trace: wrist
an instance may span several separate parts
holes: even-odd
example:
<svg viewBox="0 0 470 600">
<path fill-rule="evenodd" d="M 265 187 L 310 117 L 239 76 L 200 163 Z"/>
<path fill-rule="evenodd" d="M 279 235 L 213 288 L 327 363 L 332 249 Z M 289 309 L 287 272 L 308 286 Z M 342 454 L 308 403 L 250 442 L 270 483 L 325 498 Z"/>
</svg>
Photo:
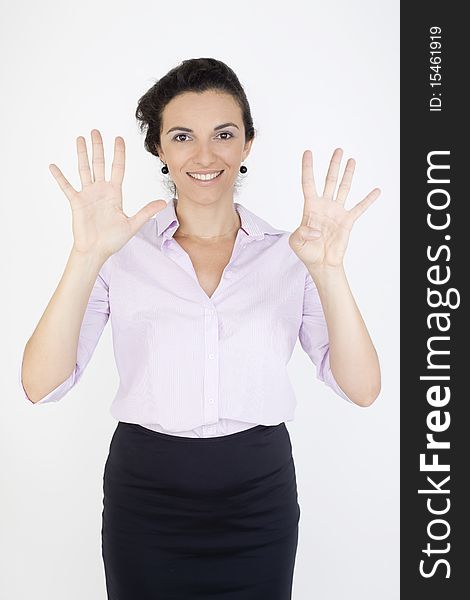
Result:
<svg viewBox="0 0 470 600">
<path fill-rule="evenodd" d="M 320 277 L 325 276 L 331 276 L 335 277 L 339 274 L 344 274 L 345 272 L 343 263 L 336 265 L 313 265 L 305 264 L 308 270 L 312 277 L 316 276 Z"/>
<path fill-rule="evenodd" d="M 91 252 L 82 252 L 78 250 L 74 245 L 70 251 L 69 260 L 74 262 L 100 269 L 106 261 L 108 257 L 104 255 L 97 252 L 89 251 Z"/>
<path fill-rule="evenodd" d="M 343 264 L 336 266 L 307 266 L 308 270 L 316 287 L 323 290 L 335 289 L 337 285 L 342 285 L 347 279 Z"/>
</svg>

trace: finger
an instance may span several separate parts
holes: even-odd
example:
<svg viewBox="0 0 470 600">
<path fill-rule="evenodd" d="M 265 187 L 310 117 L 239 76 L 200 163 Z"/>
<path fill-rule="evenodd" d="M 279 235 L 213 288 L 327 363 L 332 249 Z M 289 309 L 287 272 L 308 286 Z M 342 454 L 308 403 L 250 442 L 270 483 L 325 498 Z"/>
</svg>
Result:
<svg viewBox="0 0 470 600">
<path fill-rule="evenodd" d="M 352 180 L 355 168 L 355 163 L 354 159 L 348 159 L 346 166 L 345 171 L 339 186 L 336 201 L 344 206 L 347 196 L 350 190 Z"/>
<path fill-rule="evenodd" d="M 161 200 L 157 200 L 150 202 L 136 213 L 136 214 L 129 218 L 129 220 L 131 227 L 132 235 L 135 235 L 145 222 L 147 222 L 154 215 L 162 210 L 167 205 L 165 201 Z"/>
<path fill-rule="evenodd" d="M 380 188 L 374 188 L 366 197 L 349 211 L 350 215 L 352 216 L 354 221 L 361 215 L 362 215 L 369 206 L 377 199 L 381 192 Z"/>
<path fill-rule="evenodd" d="M 50 164 L 49 169 L 52 174 L 58 183 L 61 189 L 67 197 L 70 202 L 73 198 L 77 193 L 77 192 L 65 177 L 62 173 L 60 169 L 54 164 Z"/>
<path fill-rule="evenodd" d="M 323 197 L 327 199 L 332 199 L 336 186 L 341 160 L 343 153 L 342 148 L 337 148 L 333 153 L 327 174 L 323 193 Z"/>
<path fill-rule="evenodd" d="M 102 139 L 100 132 L 96 129 L 91 131 L 92 141 L 92 161 L 93 169 L 94 181 L 104 181 L 105 177 L 104 152 L 103 144 Z"/>
<path fill-rule="evenodd" d="M 117 185 L 122 185 L 123 180 L 124 176 L 125 166 L 125 146 L 124 139 L 119 136 L 115 138 L 114 152 L 114 156 L 112 165 L 111 176 L 111 182 Z"/>
<path fill-rule="evenodd" d="M 304 198 L 303 220 L 303 224 L 307 224 L 304 222 L 308 217 L 314 199 L 317 197 L 317 193 L 314 179 L 313 168 L 313 158 L 312 153 L 309 149 L 303 152 L 302 161 L 302 175 L 301 180 Z"/>
<path fill-rule="evenodd" d="M 76 141 L 78 161 L 78 167 L 80 179 L 82 186 L 82 188 L 92 183 L 91 174 L 85 138 L 83 136 L 79 136 Z"/>
</svg>

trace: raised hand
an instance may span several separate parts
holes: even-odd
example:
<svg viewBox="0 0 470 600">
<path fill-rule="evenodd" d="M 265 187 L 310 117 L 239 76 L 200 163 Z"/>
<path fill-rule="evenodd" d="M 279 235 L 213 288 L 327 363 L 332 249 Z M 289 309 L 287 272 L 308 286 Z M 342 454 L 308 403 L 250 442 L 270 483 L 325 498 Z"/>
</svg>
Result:
<svg viewBox="0 0 470 600">
<path fill-rule="evenodd" d="M 337 267 L 342 265 L 352 226 L 359 216 L 377 199 L 381 192 L 379 188 L 375 188 L 361 201 L 348 211 L 343 207 L 350 189 L 355 167 L 354 159 L 348 159 L 335 201 L 333 200 L 343 152 L 341 148 L 337 148 L 334 152 L 331 159 L 322 196 L 318 195 L 314 182 L 312 153 L 309 149 L 303 153 L 302 162 L 302 185 L 304 197 L 304 205 L 301 225 L 289 236 L 289 244 L 292 249 L 307 266 L 312 268 Z"/>
<path fill-rule="evenodd" d="M 91 131 L 92 143 L 92 156 L 93 178 L 90 169 L 85 138 L 81 136 L 76 139 L 79 175 L 82 187 L 81 191 L 76 191 L 55 164 L 50 164 L 49 169 L 69 201 L 72 210 L 73 222 L 74 249 L 81 253 L 96 253 L 105 259 L 120 249 L 140 228 L 148 220 L 166 206 L 166 202 L 162 200 L 151 201 L 130 218 L 122 210 L 122 184 L 125 167 L 125 143 L 122 137 L 115 137 L 114 154 L 110 181 L 105 180 L 104 148 L 100 132 L 95 129 Z"/>
</svg>

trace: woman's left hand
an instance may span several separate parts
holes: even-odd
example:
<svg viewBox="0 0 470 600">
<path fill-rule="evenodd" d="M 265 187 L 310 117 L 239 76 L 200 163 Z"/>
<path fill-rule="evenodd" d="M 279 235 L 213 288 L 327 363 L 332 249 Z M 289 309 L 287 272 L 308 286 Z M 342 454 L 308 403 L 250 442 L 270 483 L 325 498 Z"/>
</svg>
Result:
<svg viewBox="0 0 470 600">
<path fill-rule="evenodd" d="M 322 197 L 317 194 L 314 180 L 312 152 L 308 149 L 304 153 L 302 159 L 302 185 L 304 197 L 304 206 L 301 224 L 289 237 L 289 244 L 292 249 L 308 268 L 317 269 L 342 266 L 350 232 L 355 221 L 378 197 L 382 191 L 378 188 L 374 188 L 366 197 L 350 210 L 344 209 L 344 204 L 349 192 L 355 167 L 354 159 L 348 160 L 335 200 L 333 198 L 336 186 L 343 152 L 341 148 L 337 148 L 333 153 L 326 178 Z M 310 232 L 319 232 L 319 237 L 308 237 Z"/>
</svg>

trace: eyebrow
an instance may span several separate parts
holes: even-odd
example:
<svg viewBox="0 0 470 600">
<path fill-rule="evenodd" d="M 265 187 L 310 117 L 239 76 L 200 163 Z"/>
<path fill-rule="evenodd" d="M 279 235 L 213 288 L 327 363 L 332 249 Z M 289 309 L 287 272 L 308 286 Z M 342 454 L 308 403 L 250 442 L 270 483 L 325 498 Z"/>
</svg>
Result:
<svg viewBox="0 0 470 600">
<path fill-rule="evenodd" d="M 189 128 L 180 126 L 176 126 L 169 129 L 166 133 L 167 134 L 168 134 L 173 131 L 178 130 L 193 133 L 193 132 L 194 131 Z M 214 131 L 225 128 L 226 127 L 233 126 L 239 129 L 238 125 L 232 122 L 227 122 L 214 127 Z"/>
</svg>

